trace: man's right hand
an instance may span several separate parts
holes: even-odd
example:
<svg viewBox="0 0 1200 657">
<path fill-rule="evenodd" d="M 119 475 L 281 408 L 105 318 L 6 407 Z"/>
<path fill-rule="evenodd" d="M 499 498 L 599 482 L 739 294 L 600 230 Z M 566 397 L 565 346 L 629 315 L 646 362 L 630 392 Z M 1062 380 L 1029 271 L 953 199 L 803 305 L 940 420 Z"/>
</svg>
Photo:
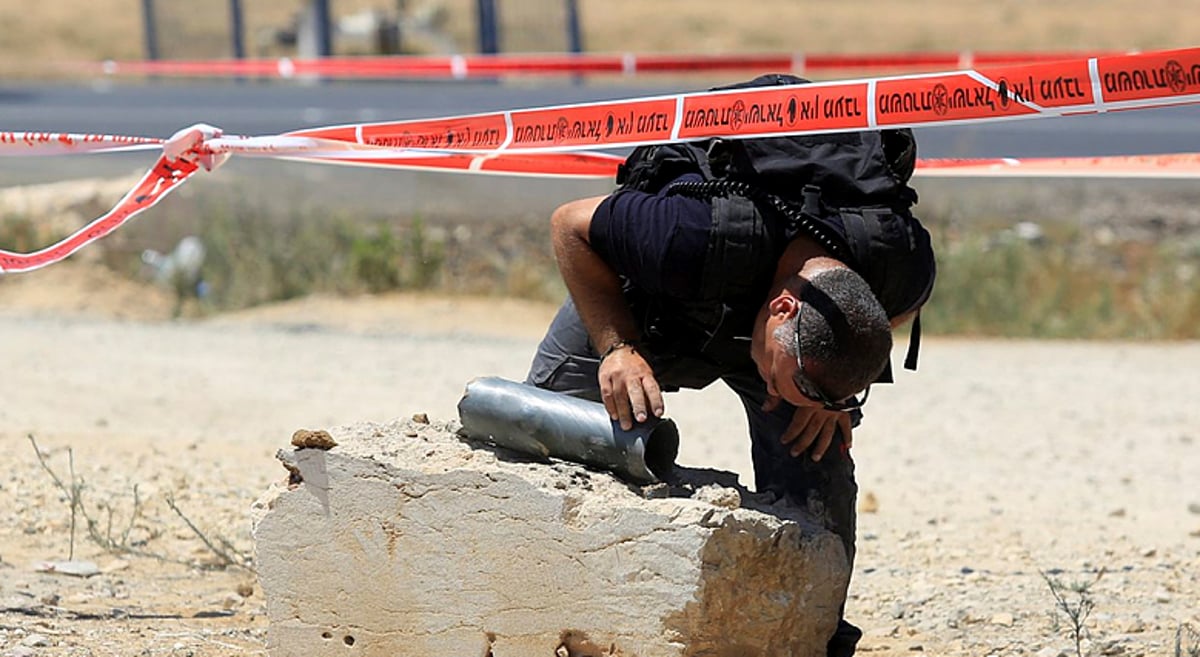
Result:
<svg viewBox="0 0 1200 657">
<path fill-rule="evenodd" d="M 622 429 L 628 431 L 637 422 L 645 422 L 650 416 L 661 417 L 664 409 L 661 390 L 650 366 L 632 343 L 624 343 L 624 336 L 638 336 L 640 332 L 622 292 L 622 282 L 614 269 L 602 259 L 589 243 L 591 221 L 594 213 L 605 197 L 594 197 L 570 202 L 559 207 L 551 217 L 551 234 L 556 258 L 565 283 L 593 343 L 602 355 L 598 377 L 602 400 L 611 418 L 619 421 Z"/>
<path fill-rule="evenodd" d="M 599 382 L 602 399 L 611 419 L 618 420 L 623 430 L 631 430 L 634 424 L 646 421 L 651 415 L 662 418 L 664 407 L 662 392 L 649 364 L 633 345 L 622 345 L 603 358 L 599 368 Z"/>
</svg>

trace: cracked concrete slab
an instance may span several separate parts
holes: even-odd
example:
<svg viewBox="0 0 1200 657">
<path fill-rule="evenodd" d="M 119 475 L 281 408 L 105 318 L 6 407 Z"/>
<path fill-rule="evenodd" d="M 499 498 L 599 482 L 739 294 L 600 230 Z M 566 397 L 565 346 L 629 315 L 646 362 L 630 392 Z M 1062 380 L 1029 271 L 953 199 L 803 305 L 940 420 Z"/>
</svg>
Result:
<svg viewBox="0 0 1200 657">
<path fill-rule="evenodd" d="M 735 475 L 679 467 L 670 483 L 639 487 L 571 463 L 536 461 L 501 448 L 468 442 L 456 435 L 457 423 L 403 421 L 384 424 L 363 423 L 330 430 L 335 448 L 282 450 L 279 455 L 290 473 L 256 502 L 254 530 L 260 581 L 267 600 L 270 654 L 274 657 L 325 655 L 375 655 L 391 657 L 669 656 L 822 655 L 844 600 L 849 571 L 839 540 L 786 501 L 773 502 L 737 486 Z"/>
</svg>

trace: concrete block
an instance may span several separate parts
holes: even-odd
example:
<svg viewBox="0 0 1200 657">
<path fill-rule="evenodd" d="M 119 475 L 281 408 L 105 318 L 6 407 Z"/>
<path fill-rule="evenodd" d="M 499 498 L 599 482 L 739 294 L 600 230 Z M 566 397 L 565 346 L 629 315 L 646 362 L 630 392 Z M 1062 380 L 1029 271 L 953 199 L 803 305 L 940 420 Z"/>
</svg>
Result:
<svg viewBox="0 0 1200 657">
<path fill-rule="evenodd" d="M 738 487 L 733 474 L 677 467 L 673 482 L 643 488 L 571 463 L 534 461 L 513 452 L 459 439 L 456 423 L 400 421 L 384 425 L 365 423 L 330 430 L 336 446 L 329 450 L 306 448 L 279 452 L 290 475 L 255 503 L 254 529 L 258 572 L 267 601 L 270 655 L 277 657 L 328 655 L 398 657 L 547 657 L 818 656 L 835 627 L 850 573 L 838 537 L 811 523 L 805 512 L 782 501 L 772 504 Z"/>
</svg>

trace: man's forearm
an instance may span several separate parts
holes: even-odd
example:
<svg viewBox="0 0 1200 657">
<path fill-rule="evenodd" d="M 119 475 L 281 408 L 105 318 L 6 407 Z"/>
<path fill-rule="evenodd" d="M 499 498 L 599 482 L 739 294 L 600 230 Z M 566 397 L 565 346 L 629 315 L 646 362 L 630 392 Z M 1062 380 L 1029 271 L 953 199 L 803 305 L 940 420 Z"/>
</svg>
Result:
<svg viewBox="0 0 1200 657">
<path fill-rule="evenodd" d="M 621 283 L 617 274 L 592 248 L 587 238 L 592 214 L 603 197 L 572 202 L 560 208 L 552 219 L 552 243 L 561 274 L 597 351 L 602 354 L 614 344 L 634 341 L 642 337 L 621 292 Z"/>
</svg>

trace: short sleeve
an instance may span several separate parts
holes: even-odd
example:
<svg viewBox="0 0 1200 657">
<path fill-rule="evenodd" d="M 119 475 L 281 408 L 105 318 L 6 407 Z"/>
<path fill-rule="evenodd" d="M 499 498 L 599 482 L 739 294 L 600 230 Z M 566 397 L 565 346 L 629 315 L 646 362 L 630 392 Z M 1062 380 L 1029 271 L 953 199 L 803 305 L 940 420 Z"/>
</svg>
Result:
<svg viewBox="0 0 1200 657">
<path fill-rule="evenodd" d="M 647 292 L 681 298 L 693 298 L 698 294 L 712 221 L 711 205 L 706 201 L 685 196 L 667 194 L 665 189 L 658 193 L 648 193 L 631 190 L 620 190 L 602 201 L 593 214 L 589 232 L 589 240 L 592 247 L 616 272 Z"/>
</svg>

